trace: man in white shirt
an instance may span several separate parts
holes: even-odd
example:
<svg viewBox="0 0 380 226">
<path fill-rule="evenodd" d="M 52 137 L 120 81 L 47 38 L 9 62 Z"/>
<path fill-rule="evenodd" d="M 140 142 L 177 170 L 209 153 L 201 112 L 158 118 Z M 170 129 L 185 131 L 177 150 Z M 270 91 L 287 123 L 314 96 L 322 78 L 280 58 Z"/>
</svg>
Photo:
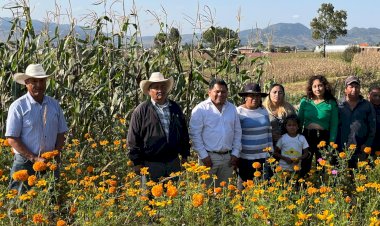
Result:
<svg viewBox="0 0 380 226">
<path fill-rule="evenodd" d="M 228 179 L 232 177 L 233 169 L 237 167 L 237 162 L 241 148 L 241 139 L 242 133 L 239 118 L 237 114 L 236 107 L 231 103 L 227 101 L 228 91 L 227 85 L 224 80 L 218 79 L 214 79 L 210 81 L 208 93 L 209 98 L 206 100 L 200 103 L 193 109 L 190 121 L 190 138 L 192 139 L 193 149 L 197 152 L 202 164 L 211 168 L 209 173 L 217 176 L 217 180 L 215 182 L 215 186 L 218 187 L 222 181 L 228 182 Z M 212 181 L 212 177 L 206 181 L 206 184 L 210 185 Z"/>
</svg>

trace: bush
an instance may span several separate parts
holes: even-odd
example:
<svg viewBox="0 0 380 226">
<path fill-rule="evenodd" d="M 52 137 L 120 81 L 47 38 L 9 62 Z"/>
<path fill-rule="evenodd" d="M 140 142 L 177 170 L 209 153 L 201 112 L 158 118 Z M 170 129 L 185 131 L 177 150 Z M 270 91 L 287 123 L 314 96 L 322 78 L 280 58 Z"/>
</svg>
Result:
<svg viewBox="0 0 380 226">
<path fill-rule="evenodd" d="M 355 54 L 360 52 L 360 48 L 356 46 L 352 46 L 348 48 L 343 52 L 342 57 L 344 61 L 348 62 L 352 62 L 352 60 Z"/>
</svg>

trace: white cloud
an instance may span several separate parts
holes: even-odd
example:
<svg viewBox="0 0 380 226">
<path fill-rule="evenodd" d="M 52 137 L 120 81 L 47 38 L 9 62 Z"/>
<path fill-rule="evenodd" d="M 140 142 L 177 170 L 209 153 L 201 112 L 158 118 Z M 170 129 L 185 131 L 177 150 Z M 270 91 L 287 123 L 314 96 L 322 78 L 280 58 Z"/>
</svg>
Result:
<svg viewBox="0 0 380 226">
<path fill-rule="evenodd" d="M 293 15 L 292 16 L 293 19 L 297 19 L 301 16 L 297 14 Z"/>
</svg>

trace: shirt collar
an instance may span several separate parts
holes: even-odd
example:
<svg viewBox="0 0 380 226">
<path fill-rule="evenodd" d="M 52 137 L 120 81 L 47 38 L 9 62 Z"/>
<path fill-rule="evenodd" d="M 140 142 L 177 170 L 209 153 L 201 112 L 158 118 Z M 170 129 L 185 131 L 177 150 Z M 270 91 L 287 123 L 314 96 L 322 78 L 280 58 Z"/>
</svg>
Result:
<svg viewBox="0 0 380 226">
<path fill-rule="evenodd" d="M 161 105 L 156 102 L 151 98 L 151 101 L 153 105 L 157 107 L 164 108 L 170 106 L 170 103 L 167 99 L 166 102 L 162 105 Z"/>
<path fill-rule="evenodd" d="M 29 90 L 26 95 L 27 97 L 27 98 L 31 104 L 40 104 L 36 101 L 35 100 L 31 95 L 29 92 Z M 44 104 L 48 103 L 47 102 L 47 98 L 45 98 L 45 94 L 42 102 L 41 105 Z"/>
<path fill-rule="evenodd" d="M 210 104 L 214 105 L 210 97 L 207 99 L 206 98 L 206 103 L 209 104 Z M 226 101 L 223 105 L 223 107 L 227 106 L 228 101 L 226 99 Z"/>
</svg>

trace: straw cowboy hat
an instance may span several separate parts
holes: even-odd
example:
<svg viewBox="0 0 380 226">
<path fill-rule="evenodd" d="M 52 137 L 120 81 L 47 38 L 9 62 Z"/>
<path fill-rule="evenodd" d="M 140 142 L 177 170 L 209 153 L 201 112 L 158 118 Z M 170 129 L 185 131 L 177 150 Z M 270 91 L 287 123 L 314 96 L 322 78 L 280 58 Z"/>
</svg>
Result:
<svg viewBox="0 0 380 226">
<path fill-rule="evenodd" d="M 168 90 L 167 88 L 167 93 L 169 93 L 173 87 L 174 81 L 172 77 L 171 77 L 167 79 L 164 78 L 164 75 L 159 72 L 153 72 L 150 77 L 149 80 L 142 80 L 140 83 L 140 88 L 145 95 L 149 95 L 149 88 L 152 83 L 163 82 L 164 82 L 167 84 Z"/>
<path fill-rule="evenodd" d="M 20 84 L 25 85 L 25 80 L 29 78 L 46 78 L 50 76 L 51 75 L 47 75 L 41 64 L 31 64 L 26 68 L 25 73 L 16 73 L 13 78 L 14 80 L 15 81 Z"/>
<path fill-rule="evenodd" d="M 265 97 L 269 95 L 266 93 L 262 93 L 261 90 L 260 85 L 256 83 L 247 83 L 249 84 L 245 85 L 244 90 L 243 92 L 238 92 L 239 96 L 244 97 L 250 94 L 259 94 L 262 96 L 260 97 Z"/>
</svg>

